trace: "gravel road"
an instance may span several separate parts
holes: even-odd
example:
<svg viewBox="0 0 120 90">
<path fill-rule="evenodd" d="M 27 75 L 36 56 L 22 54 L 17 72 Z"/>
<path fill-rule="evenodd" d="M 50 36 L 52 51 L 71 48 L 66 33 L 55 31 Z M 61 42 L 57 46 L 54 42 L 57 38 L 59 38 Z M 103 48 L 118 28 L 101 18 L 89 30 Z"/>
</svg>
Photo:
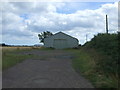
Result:
<svg viewBox="0 0 120 90">
<path fill-rule="evenodd" d="M 20 54 L 33 54 L 38 55 L 42 58 L 40 59 L 32 59 L 26 60 L 4 71 L 3 71 L 2 75 L 3 75 L 2 79 L 2 84 L 3 88 L 93 88 L 93 87 L 90 82 L 76 72 L 72 67 L 72 53 L 69 53 L 65 51 L 59 50 L 48 50 L 44 51 L 34 50 L 35 51 L 24 52 Z"/>
</svg>

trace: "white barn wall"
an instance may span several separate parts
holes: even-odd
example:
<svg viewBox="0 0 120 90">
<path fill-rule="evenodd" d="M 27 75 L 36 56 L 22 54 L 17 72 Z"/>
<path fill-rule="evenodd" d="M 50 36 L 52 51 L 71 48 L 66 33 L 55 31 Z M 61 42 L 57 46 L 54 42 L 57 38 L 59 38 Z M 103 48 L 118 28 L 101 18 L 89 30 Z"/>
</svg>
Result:
<svg viewBox="0 0 120 90">
<path fill-rule="evenodd" d="M 68 44 L 67 48 L 77 47 L 78 45 L 78 40 L 77 39 L 65 34 L 61 32 L 59 33 L 58 33 L 50 37 L 44 39 L 44 46 L 47 47 L 55 47 L 53 46 L 54 40 L 55 39 L 66 39 Z"/>
<path fill-rule="evenodd" d="M 53 47 L 53 38 L 49 37 L 51 38 L 45 38 L 44 41 L 44 46 L 47 47 Z"/>
</svg>

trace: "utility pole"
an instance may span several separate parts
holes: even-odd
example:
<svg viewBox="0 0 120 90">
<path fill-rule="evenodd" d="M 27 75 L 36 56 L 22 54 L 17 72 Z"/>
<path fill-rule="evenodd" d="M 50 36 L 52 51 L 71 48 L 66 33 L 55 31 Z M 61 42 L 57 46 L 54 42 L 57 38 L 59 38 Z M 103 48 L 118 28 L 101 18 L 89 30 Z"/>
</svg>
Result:
<svg viewBox="0 0 120 90">
<path fill-rule="evenodd" d="M 106 32 L 108 35 L 108 19 L 106 14 Z"/>
</svg>

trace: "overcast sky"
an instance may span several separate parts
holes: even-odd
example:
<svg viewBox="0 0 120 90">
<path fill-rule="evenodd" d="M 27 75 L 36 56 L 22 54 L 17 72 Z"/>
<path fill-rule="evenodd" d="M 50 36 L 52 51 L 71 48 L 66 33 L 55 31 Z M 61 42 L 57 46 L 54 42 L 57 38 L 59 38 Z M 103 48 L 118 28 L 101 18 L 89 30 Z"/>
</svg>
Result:
<svg viewBox="0 0 120 90">
<path fill-rule="evenodd" d="M 2 20 L 0 27 L 2 26 L 2 33 L 0 33 L 0 37 L 2 37 L 2 42 L 7 44 L 22 45 L 32 45 L 37 44 L 39 43 L 38 34 L 44 31 L 51 31 L 53 34 L 58 32 L 61 31 L 65 33 L 74 37 L 78 38 L 80 44 L 84 44 L 86 39 L 86 33 L 89 41 L 95 35 L 98 33 L 104 33 L 105 31 L 105 17 L 106 13 L 108 15 L 109 27 L 109 32 L 112 33 L 116 32 L 118 29 L 118 3 L 116 2 L 3 2 L 2 4 L 1 2 L 2 10 L 2 17 L 0 20 L 1 22 Z"/>
</svg>

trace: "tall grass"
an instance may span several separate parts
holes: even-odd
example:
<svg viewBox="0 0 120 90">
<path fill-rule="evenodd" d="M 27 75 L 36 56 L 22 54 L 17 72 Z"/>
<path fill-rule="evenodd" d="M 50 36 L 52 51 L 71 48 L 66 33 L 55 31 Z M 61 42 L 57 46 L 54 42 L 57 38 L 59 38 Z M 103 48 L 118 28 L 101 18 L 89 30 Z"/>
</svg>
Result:
<svg viewBox="0 0 120 90">
<path fill-rule="evenodd" d="M 90 42 L 88 42 L 83 46 L 79 50 L 75 51 L 75 55 L 76 57 L 73 61 L 73 66 L 77 72 L 81 73 L 83 75 L 90 80 L 95 87 L 100 88 L 117 88 L 118 86 L 118 82 L 120 79 L 118 75 L 119 75 L 118 64 L 118 34 L 99 34 L 93 38 Z"/>
<path fill-rule="evenodd" d="M 73 67 L 76 71 L 77 72 L 81 75 L 82 75 L 90 81 L 94 86 L 94 87 L 99 88 L 117 88 L 118 82 L 117 78 L 111 76 L 107 76 L 100 68 L 98 68 L 96 60 L 100 59 L 102 56 L 98 54 L 95 50 L 82 49 L 80 50 L 71 50 L 69 51 L 74 52 L 74 56 L 75 56 L 73 60 L 72 59 L 72 63 Z"/>
<path fill-rule="evenodd" d="M 118 34 L 98 34 L 98 35 L 94 37 L 91 41 L 86 44 L 85 46 L 87 49 L 92 48 L 94 49 L 98 52 L 104 57 L 102 58 L 101 58 L 96 61 L 98 66 L 99 66 L 99 68 L 103 70 L 106 74 L 113 75 L 117 77 L 118 75 L 118 46 L 119 48 L 118 43 Z"/>
</svg>

